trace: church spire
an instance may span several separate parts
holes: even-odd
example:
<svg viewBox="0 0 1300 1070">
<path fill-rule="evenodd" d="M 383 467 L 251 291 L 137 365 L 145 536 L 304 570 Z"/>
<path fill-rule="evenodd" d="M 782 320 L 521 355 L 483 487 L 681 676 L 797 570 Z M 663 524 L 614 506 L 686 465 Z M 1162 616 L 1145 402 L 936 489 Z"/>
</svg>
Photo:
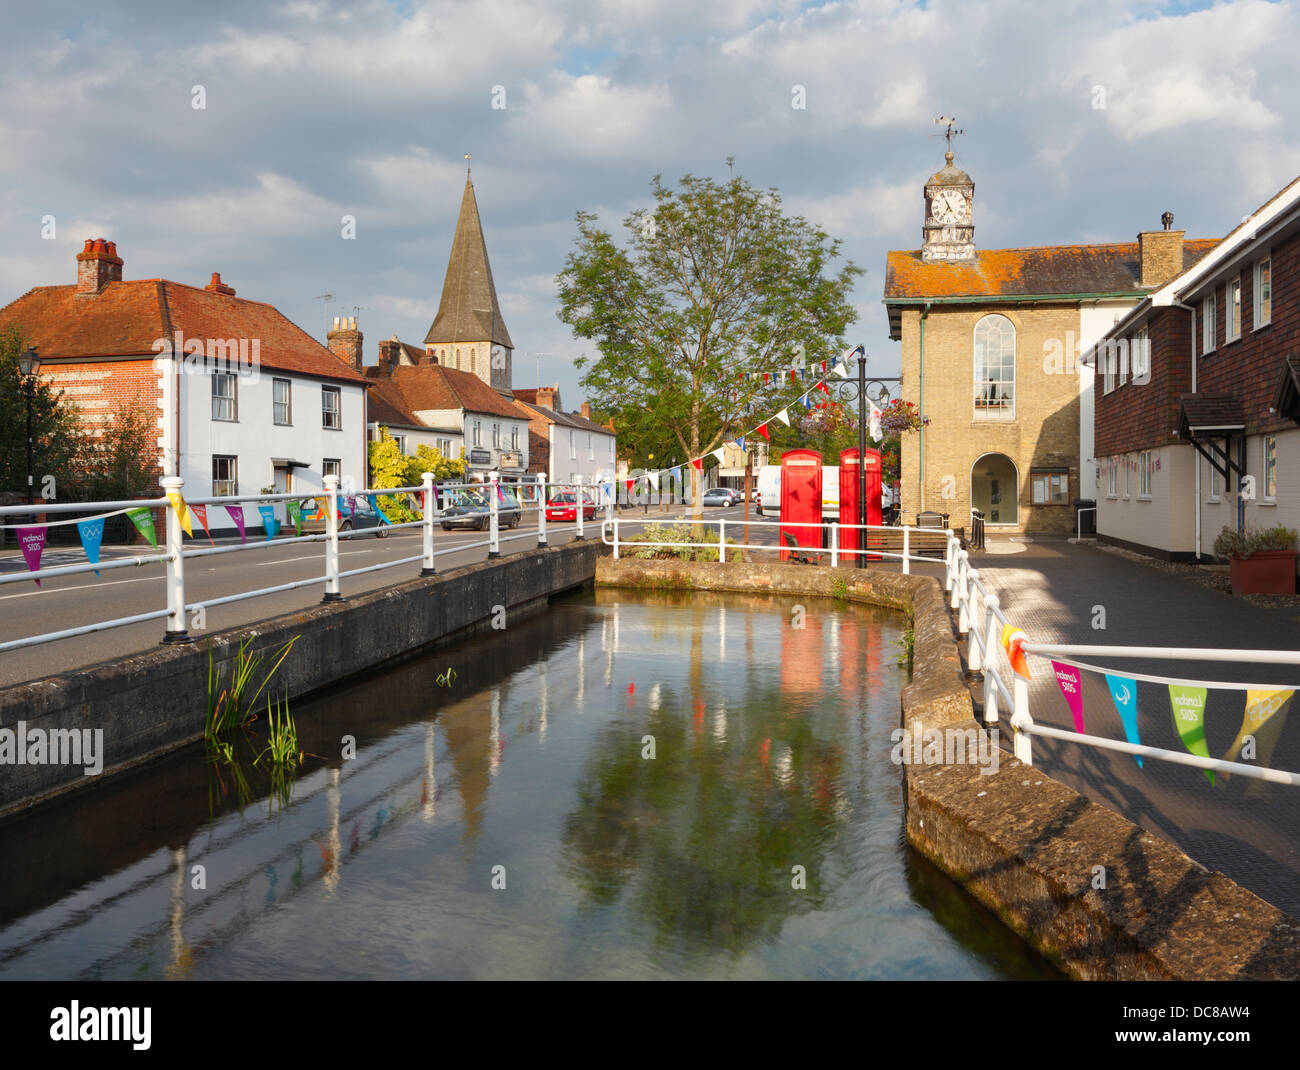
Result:
<svg viewBox="0 0 1300 1070">
<path fill-rule="evenodd" d="M 466 183 L 438 311 L 425 340 L 426 347 L 458 343 L 476 343 L 502 346 L 512 351 L 514 347 L 502 317 L 491 271 L 471 177 L 467 166 Z"/>
</svg>

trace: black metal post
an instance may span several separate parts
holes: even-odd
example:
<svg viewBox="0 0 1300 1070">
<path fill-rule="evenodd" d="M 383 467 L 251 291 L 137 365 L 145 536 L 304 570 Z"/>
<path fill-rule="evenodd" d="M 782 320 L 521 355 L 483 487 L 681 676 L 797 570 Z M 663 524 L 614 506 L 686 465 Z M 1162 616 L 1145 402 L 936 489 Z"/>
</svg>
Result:
<svg viewBox="0 0 1300 1070">
<path fill-rule="evenodd" d="M 866 479 L 865 474 L 866 430 L 866 409 L 867 403 L 865 369 L 866 355 L 863 349 L 858 358 L 858 397 L 859 451 L 858 496 L 856 514 L 857 524 L 864 524 L 866 515 L 865 502 Z M 866 555 L 862 552 L 865 548 L 867 540 L 865 530 L 858 528 L 856 568 L 866 568 Z"/>
<path fill-rule="evenodd" d="M 23 388 L 26 404 L 26 437 L 27 489 L 27 504 L 34 504 L 33 457 L 32 411 L 33 389 L 29 378 L 24 378 Z"/>
</svg>

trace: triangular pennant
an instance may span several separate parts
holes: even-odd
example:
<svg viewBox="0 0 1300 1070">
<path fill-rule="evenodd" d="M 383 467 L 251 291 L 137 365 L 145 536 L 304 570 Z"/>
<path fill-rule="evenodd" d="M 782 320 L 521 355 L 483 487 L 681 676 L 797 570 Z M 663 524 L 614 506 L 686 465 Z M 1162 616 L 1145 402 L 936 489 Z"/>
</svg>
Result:
<svg viewBox="0 0 1300 1070">
<path fill-rule="evenodd" d="M 703 458 L 695 458 L 689 463 L 698 471 L 703 471 Z"/>
<path fill-rule="evenodd" d="M 804 394 L 800 399 L 800 401 L 807 410 L 812 410 L 813 404 L 808 394 Z"/>
<path fill-rule="evenodd" d="M 104 518 L 97 518 L 88 520 L 77 522 L 77 530 L 85 553 L 90 563 L 98 565 L 100 558 L 100 550 L 104 529 Z M 97 577 L 102 576 L 98 568 L 95 572 Z"/>
<path fill-rule="evenodd" d="M 1264 690 L 1247 690 L 1243 722 L 1235 740 L 1225 755 L 1225 760 L 1237 760 L 1249 735 L 1255 738 L 1255 756 L 1251 760 L 1267 766 L 1281 726 L 1285 721 L 1285 713 L 1295 693 L 1294 689 Z"/>
<path fill-rule="evenodd" d="M 1076 731 L 1083 735 L 1085 730 L 1084 725 L 1081 686 L 1081 674 L 1077 668 L 1054 661 L 1051 662 L 1060 689 L 1070 708 Z"/>
<path fill-rule="evenodd" d="M 274 507 L 268 504 L 258 505 L 258 509 L 261 516 L 267 541 L 271 540 L 278 532 L 279 528 L 279 524 L 274 514 Z"/>
<path fill-rule="evenodd" d="M 756 431 L 765 439 L 770 440 L 770 436 L 767 429 L 767 424 L 763 423 L 756 428 Z"/>
<path fill-rule="evenodd" d="M 240 535 L 241 543 L 247 543 L 245 528 L 245 522 L 242 507 L 228 505 L 224 507 L 235 523 Z"/>
<path fill-rule="evenodd" d="M 739 450 L 744 451 L 745 449 L 745 436 L 740 436 L 736 441 L 735 445 Z"/>
<path fill-rule="evenodd" d="M 370 506 L 380 519 L 382 523 L 391 526 L 392 522 L 380 508 L 377 502 L 377 495 L 367 495 Z M 502 494 L 500 487 L 498 487 L 498 497 Z"/>
<path fill-rule="evenodd" d="M 34 572 L 39 571 L 41 558 L 46 539 L 48 529 L 46 525 L 38 526 L 16 527 L 15 531 L 25 561 L 30 571 Z M 41 582 L 38 577 L 33 580 L 39 588 Z"/>
<path fill-rule="evenodd" d="M 207 518 L 207 505 L 187 505 L 189 509 L 199 520 L 202 527 L 209 538 L 211 545 L 215 546 L 210 533 Z"/>
<path fill-rule="evenodd" d="M 771 377 L 771 372 L 764 372 L 764 381 L 765 385 L 770 383 Z"/>
<path fill-rule="evenodd" d="M 1114 704 L 1120 716 L 1127 740 L 1134 744 L 1140 744 L 1137 721 L 1138 708 L 1137 703 L 1136 681 L 1130 678 L 1117 675 L 1107 674 L 1105 678 Z M 1136 756 L 1139 767 L 1143 766 L 1142 757 Z"/>
<path fill-rule="evenodd" d="M 720 448 L 712 451 L 714 457 L 721 463 L 725 460 L 725 451 L 721 448 Z"/>
<path fill-rule="evenodd" d="M 1007 655 L 1008 660 L 1015 672 L 1027 679 L 1031 679 L 1026 656 L 1022 648 L 1028 638 L 1022 630 L 1007 624 L 1002 631 L 1001 642 Z"/>
<path fill-rule="evenodd" d="M 790 426 L 790 420 L 787 409 L 784 409 L 777 413 L 775 418 L 780 421 L 786 426 Z"/>
<path fill-rule="evenodd" d="M 143 507 L 137 507 L 125 511 L 128 517 L 140 532 L 154 548 L 158 546 L 154 522 L 150 510 Z"/>
<path fill-rule="evenodd" d="M 172 491 L 165 495 L 175 511 L 185 532 L 193 538 L 192 526 L 189 515 L 189 511 L 179 492 Z"/>
<path fill-rule="evenodd" d="M 1174 725 L 1176 731 L 1189 753 L 1206 758 L 1210 757 L 1204 731 L 1204 719 L 1207 696 L 1207 688 L 1187 685 L 1168 685 Z M 1213 786 L 1214 782 L 1213 770 L 1203 770 Z"/>
<path fill-rule="evenodd" d="M 831 394 L 829 388 L 825 382 L 821 380 L 815 388 L 820 390 L 827 395 Z"/>
<path fill-rule="evenodd" d="M 295 528 L 295 536 L 301 536 L 302 519 L 300 503 L 293 501 L 287 502 L 287 509 L 289 517 Z"/>
</svg>

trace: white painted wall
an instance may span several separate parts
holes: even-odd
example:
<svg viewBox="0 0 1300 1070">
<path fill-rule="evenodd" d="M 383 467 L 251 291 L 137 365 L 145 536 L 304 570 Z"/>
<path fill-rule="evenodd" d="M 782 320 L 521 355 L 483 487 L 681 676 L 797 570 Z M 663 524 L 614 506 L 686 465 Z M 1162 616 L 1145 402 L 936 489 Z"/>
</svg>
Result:
<svg viewBox="0 0 1300 1070">
<path fill-rule="evenodd" d="M 1130 458 L 1136 463 L 1140 460 L 1140 453 L 1120 455 L 1116 497 L 1110 497 L 1107 464 L 1100 465 L 1101 487 L 1098 496 L 1098 533 L 1145 547 L 1177 553 L 1194 552 L 1194 507 L 1192 490 L 1195 456 L 1193 448 L 1184 444 L 1150 451 L 1159 466 L 1151 473 L 1151 496 L 1144 499 L 1140 493 L 1140 471 L 1129 467 L 1126 491 L 1125 465 Z"/>
<path fill-rule="evenodd" d="M 1277 492 L 1272 502 L 1264 499 L 1262 449 L 1264 436 L 1251 436 L 1247 439 L 1246 472 L 1256 477 L 1257 499 L 1246 503 L 1245 520 L 1247 525 L 1266 528 L 1280 525 L 1300 531 L 1300 427 L 1277 434 Z M 1215 538 L 1225 526 L 1235 529 L 1237 522 L 1237 498 L 1235 477 L 1230 489 L 1221 489 L 1217 501 L 1212 498 L 1212 469 L 1208 462 L 1198 457 L 1201 468 L 1201 487 L 1202 547 L 1205 554 L 1212 555 Z M 1187 495 L 1192 496 L 1192 483 L 1187 484 Z"/>
<path fill-rule="evenodd" d="M 574 481 L 579 475 L 585 484 L 616 479 L 615 436 L 550 423 L 550 439 L 549 478 L 552 482 Z M 570 457 L 570 433 L 573 437 L 574 457 Z"/>
</svg>

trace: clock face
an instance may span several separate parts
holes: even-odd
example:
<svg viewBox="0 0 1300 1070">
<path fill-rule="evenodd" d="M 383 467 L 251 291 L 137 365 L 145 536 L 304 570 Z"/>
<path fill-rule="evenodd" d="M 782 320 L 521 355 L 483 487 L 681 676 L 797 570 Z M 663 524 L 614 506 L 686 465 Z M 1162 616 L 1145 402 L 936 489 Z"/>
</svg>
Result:
<svg viewBox="0 0 1300 1070">
<path fill-rule="evenodd" d="M 933 197 L 931 205 L 931 215 L 934 220 L 943 224 L 950 224 L 958 222 L 965 217 L 966 209 L 965 199 L 960 192 L 954 189 L 945 189 L 940 191 Z"/>
</svg>

